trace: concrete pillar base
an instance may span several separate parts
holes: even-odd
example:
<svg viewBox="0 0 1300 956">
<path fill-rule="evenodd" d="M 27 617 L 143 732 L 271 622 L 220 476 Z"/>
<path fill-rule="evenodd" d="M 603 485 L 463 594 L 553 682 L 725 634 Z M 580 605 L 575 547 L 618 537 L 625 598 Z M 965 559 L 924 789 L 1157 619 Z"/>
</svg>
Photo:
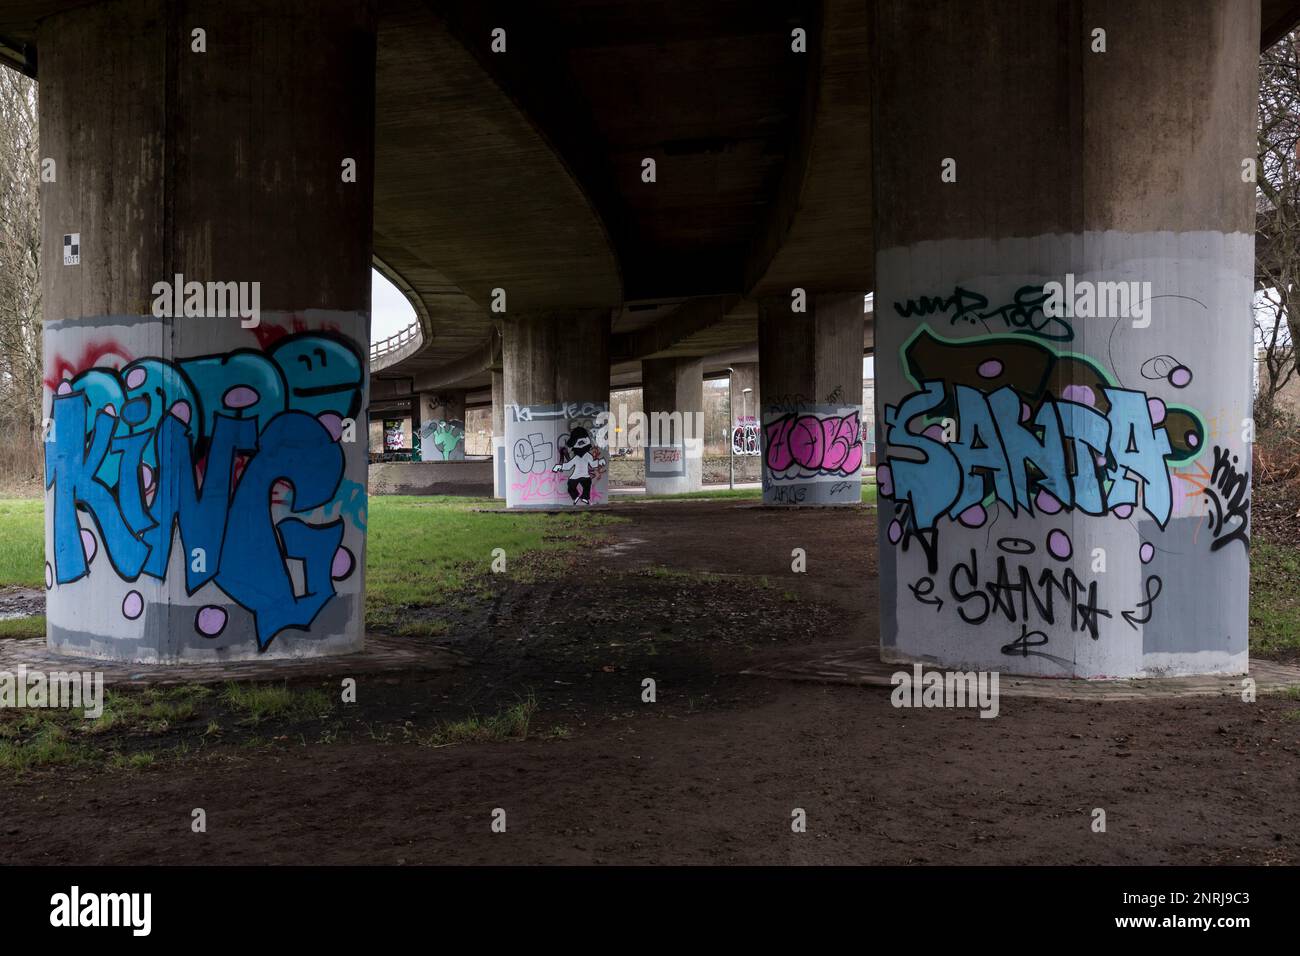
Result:
<svg viewBox="0 0 1300 956">
<path fill-rule="evenodd" d="M 760 426 L 764 504 L 776 506 L 852 506 L 860 504 L 862 455 L 861 430 L 863 295 L 852 293 L 806 299 L 804 311 L 792 311 L 793 298 L 766 299 L 760 302 L 759 336 L 761 409 Z"/>
<path fill-rule="evenodd" d="M 608 503 L 608 446 L 605 433 L 609 409 L 609 309 L 540 313 L 508 318 L 503 324 L 503 347 L 505 415 L 505 474 L 507 507 L 538 509 L 597 507 Z"/>
<path fill-rule="evenodd" d="M 57 653 L 151 664 L 310 656 L 358 651 L 363 642 L 374 76 L 374 5 L 360 0 L 308 0 L 285 7 L 238 0 L 174 5 L 155 0 L 113 0 L 79 7 L 44 21 L 41 30 L 41 148 L 58 163 L 59 180 L 42 188 L 46 467 L 47 644 Z M 194 55 L 175 44 L 199 23 L 221 51 Z M 63 235 L 79 234 L 79 262 L 65 264 Z M 340 159 L 356 159 L 356 180 L 341 181 Z"/>
<path fill-rule="evenodd" d="M 669 359 L 642 360 L 643 407 L 647 418 L 647 444 L 645 448 L 645 488 L 647 494 L 677 494 L 698 491 L 702 486 L 703 420 L 703 361 L 699 359 Z"/>
</svg>

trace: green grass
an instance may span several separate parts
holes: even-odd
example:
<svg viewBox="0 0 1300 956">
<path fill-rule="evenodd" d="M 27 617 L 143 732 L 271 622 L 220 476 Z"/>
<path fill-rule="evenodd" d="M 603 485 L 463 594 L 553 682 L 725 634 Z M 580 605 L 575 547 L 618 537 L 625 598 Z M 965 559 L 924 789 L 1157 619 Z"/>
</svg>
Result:
<svg viewBox="0 0 1300 956">
<path fill-rule="evenodd" d="M 1250 550 L 1251 566 L 1250 652 L 1271 655 L 1280 652 L 1300 650 L 1300 590 L 1296 583 L 1300 578 L 1300 551 L 1264 541 L 1257 537 L 1252 541 Z"/>
<path fill-rule="evenodd" d="M 439 747 L 468 743 L 497 742 L 512 740 L 522 740 L 527 738 L 531 721 L 537 710 L 538 705 L 532 694 L 501 710 L 494 715 L 485 718 L 474 715 L 462 720 L 440 724 L 422 741 L 426 746 Z"/>
<path fill-rule="evenodd" d="M 282 718 L 305 720 L 323 716 L 329 713 L 333 705 L 333 699 L 324 691 L 318 688 L 294 689 L 286 685 L 242 684 L 232 682 L 227 684 L 220 697 L 235 713 L 242 714 L 247 723 L 259 723 L 267 719 Z"/>
<path fill-rule="evenodd" d="M 367 543 L 367 622 L 370 626 L 397 627 L 403 621 L 402 606 L 448 605 L 471 595 L 491 571 L 494 548 L 504 550 L 506 573 L 512 576 L 528 570 L 527 552 L 573 549 L 588 544 L 598 535 L 598 528 L 621 519 L 589 512 L 556 515 L 522 512 L 505 513 L 499 500 L 456 497 L 377 496 L 370 498 Z"/>
<path fill-rule="evenodd" d="M 43 499 L 0 499 L 0 586 L 39 587 L 44 586 L 44 538 Z"/>
<path fill-rule="evenodd" d="M 491 569 L 494 548 L 505 551 L 507 573 L 513 576 L 528 570 L 527 552 L 574 549 L 594 541 L 600 527 L 624 519 L 593 513 L 550 515 L 524 512 L 500 513 L 501 501 L 448 496 L 432 497 L 376 496 L 369 500 L 367 546 L 367 623 L 373 627 L 395 627 L 404 619 L 403 606 L 445 605 L 468 596 Z M 40 587 L 44 584 L 43 500 L 0 499 L 0 586 Z M 44 633 L 44 619 L 28 618 L 0 623 L 0 637 L 29 637 Z"/>
<path fill-rule="evenodd" d="M 46 623 L 44 615 L 32 616 L 0 620 L 0 638 L 23 639 L 41 638 L 45 637 Z"/>
</svg>

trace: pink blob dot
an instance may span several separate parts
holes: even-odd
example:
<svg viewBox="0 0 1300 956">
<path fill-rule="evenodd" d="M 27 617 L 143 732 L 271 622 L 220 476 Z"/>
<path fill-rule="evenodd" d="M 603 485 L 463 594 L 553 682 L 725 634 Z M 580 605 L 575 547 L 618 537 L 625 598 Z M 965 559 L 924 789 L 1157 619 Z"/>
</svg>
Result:
<svg viewBox="0 0 1300 956">
<path fill-rule="evenodd" d="M 154 483 L 154 471 L 149 465 L 141 463 L 142 482 L 143 488 L 147 491 L 153 487 Z"/>
<path fill-rule="evenodd" d="M 895 519 L 888 525 L 887 535 L 889 540 L 892 544 L 896 544 L 902 539 L 902 528 L 900 522 Z"/>
<path fill-rule="evenodd" d="M 45 565 L 45 585 L 47 590 L 52 589 L 54 581 L 52 565 L 48 562 Z"/>
<path fill-rule="evenodd" d="M 990 359 L 981 363 L 977 368 L 977 374 L 986 379 L 991 379 L 1001 375 L 1004 367 L 1002 361 L 995 359 Z"/>
<path fill-rule="evenodd" d="M 326 412 L 317 416 L 317 420 L 325 427 L 335 442 L 339 441 L 342 436 L 343 429 L 341 417 L 335 413 L 331 412 Z"/>
<path fill-rule="evenodd" d="M 1189 384 L 1192 379 L 1192 374 L 1190 370 L 1184 366 L 1178 366 L 1170 372 L 1168 379 L 1173 386 L 1178 388 L 1182 388 Z"/>
<path fill-rule="evenodd" d="M 1032 410 L 1028 404 L 1022 401 L 1021 404 L 1020 417 L 1020 421 L 1023 422 L 1029 421 L 1032 415 Z"/>
<path fill-rule="evenodd" d="M 1095 395 L 1093 391 L 1090 387 L 1076 384 L 1072 384 L 1066 386 L 1062 391 L 1061 396 L 1064 400 L 1086 405 L 1090 406 L 1094 406 L 1096 401 Z"/>
<path fill-rule="evenodd" d="M 350 550 L 345 547 L 340 546 L 336 551 L 331 564 L 331 577 L 336 580 L 348 577 L 352 572 L 355 562 L 354 558 Z"/>
<path fill-rule="evenodd" d="M 198 632 L 207 637 L 216 637 L 223 631 L 227 621 L 227 615 L 224 609 L 210 605 L 201 608 L 196 614 L 195 627 Z"/>
<path fill-rule="evenodd" d="M 1037 510 L 1045 514 L 1055 514 L 1062 510 L 1062 504 L 1055 496 L 1048 492 L 1040 489 L 1035 500 L 1035 505 Z"/>
<path fill-rule="evenodd" d="M 981 527 L 987 519 L 987 512 L 981 504 L 975 504 L 963 511 L 958 517 L 958 521 L 963 525 L 970 528 Z"/>
<path fill-rule="evenodd" d="M 1046 542 L 1049 553 L 1054 557 L 1060 560 L 1067 560 L 1072 554 L 1072 544 L 1068 535 L 1062 531 L 1057 529 L 1050 532 Z"/>
<path fill-rule="evenodd" d="M 131 370 L 127 375 L 126 380 L 126 384 L 129 389 L 139 388 L 145 382 L 147 375 L 146 371 L 142 368 L 137 367 Z"/>
<path fill-rule="evenodd" d="M 107 404 L 103 411 L 112 417 L 117 418 L 117 410 L 113 404 Z"/>
<path fill-rule="evenodd" d="M 93 534 L 90 530 L 82 528 L 80 533 L 83 550 L 85 554 L 87 563 L 93 562 L 97 552 L 97 542 Z"/>
<path fill-rule="evenodd" d="M 139 592 L 133 590 L 128 592 L 123 601 L 121 610 L 124 617 L 130 620 L 135 620 L 141 616 L 143 609 L 143 599 Z"/>
<path fill-rule="evenodd" d="M 893 494 L 892 471 L 889 465 L 883 464 L 877 467 L 877 482 L 880 494 L 890 498 Z"/>
<path fill-rule="evenodd" d="M 1164 421 L 1166 414 L 1166 407 L 1164 402 L 1158 398 L 1150 398 L 1147 403 L 1152 423 L 1157 425 Z"/>
<path fill-rule="evenodd" d="M 64 380 L 59 383 L 57 390 L 57 394 L 64 395 L 71 393 L 72 389 L 71 381 Z"/>
<path fill-rule="evenodd" d="M 190 406 L 186 401 L 177 401 L 170 407 L 170 413 L 179 420 L 187 424 L 191 422 L 192 412 Z"/>
<path fill-rule="evenodd" d="M 1154 546 L 1148 542 L 1142 544 L 1139 550 L 1140 561 L 1145 564 L 1150 562 L 1154 556 Z"/>
<path fill-rule="evenodd" d="M 1188 446 L 1194 448 L 1199 445 L 1199 437 L 1196 432 L 1188 432 L 1185 439 Z"/>
<path fill-rule="evenodd" d="M 925 436 L 937 441 L 943 441 L 943 428 L 940 424 L 936 423 L 924 429 L 922 433 Z"/>
<path fill-rule="evenodd" d="M 243 409 L 256 404 L 260 397 L 257 391 L 249 387 L 243 385 L 233 387 L 226 392 L 223 397 L 223 404 L 227 407 L 233 409 Z"/>
<path fill-rule="evenodd" d="M 1132 515 L 1133 507 L 1131 504 L 1121 504 L 1116 506 L 1112 509 L 1112 513 L 1117 517 L 1121 519 L 1127 519 Z"/>
</svg>

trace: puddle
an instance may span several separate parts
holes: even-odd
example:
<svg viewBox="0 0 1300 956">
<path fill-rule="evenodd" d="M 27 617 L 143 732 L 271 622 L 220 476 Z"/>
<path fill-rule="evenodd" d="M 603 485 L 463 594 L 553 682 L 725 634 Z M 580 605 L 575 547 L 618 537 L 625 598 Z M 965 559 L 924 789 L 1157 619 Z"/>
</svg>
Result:
<svg viewBox="0 0 1300 956">
<path fill-rule="evenodd" d="M 0 620 L 11 619 L 43 614 L 45 610 L 45 597 L 44 592 L 38 589 L 11 589 L 0 591 Z"/>
</svg>

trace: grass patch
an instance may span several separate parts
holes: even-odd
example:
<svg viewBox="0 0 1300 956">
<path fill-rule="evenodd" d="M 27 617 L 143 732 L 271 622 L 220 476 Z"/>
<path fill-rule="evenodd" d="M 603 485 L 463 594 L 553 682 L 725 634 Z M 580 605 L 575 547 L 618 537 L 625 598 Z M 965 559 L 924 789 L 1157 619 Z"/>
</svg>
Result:
<svg viewBox="0 0 1300 956">
<path fill-rule="evenodd" d="M 522 740 L 527 738 L 531 721 L 537 710 L 538 705 L 533 695 L 529 693 L 527 697 L 487 718 L 472 715 L 462 720 L 440 724 L 421 742 L 427 746 L 442 747 L 458 744 Z"/>
<path fill-rule="evenodd" d="M 42 499 L 0 499 L 0 586 L 44 587 L 44 520 Z"/>
<path fill-rule="evenodd" d="M 1295 584 L 1300 578 L 1300 550 L 1266 541 L 1256 537 L 1251 544 L 1250 652 L 1268 656 L 1286 653 L 1300 652 L 1300 591 Z"/>
<path fill-rule="evenodd" d="M 18 773 L 37 768 L 74 765 L 87 762 L 90 758 L 85 747 L 70 741 L 67 729 L 56 719 L 37 720 L 37 729 L 28 735 L 0 738 L 0 769 Z"/>
<path fill-rule="evenodd" d="M 0 639 L 23 639 L 44 638 L 46 629 L 46 620 L 44 615 L 30 616 L 0 620 Z"/>
<path fill-rule="evenodd" d="M 502 503 L 496 500 L 455 497 L 372 496 L 368 514 L 366 601 L 368 626 L 398 628 L 404 620 L 403 607 L 447 605 L 471 595 L 482 586 L 485 576 L 490 573 L 495 548 L 505 551 L 507 575 L 526 570 L 525 553 L 546 550 L 569 550 L 591 543 L 600 527 L 622 519 L 588 512 L 556 515 L 481 509 L 501 509 Z"/>
<path fill-rule="evenodd" d="M 374 496 L 368 502 L 367 569 L 367 625 L 394 628 L 405 618 L 404 606 L 440 606 L 473 594 L 491 568 L 493 549 L 504 549 L 508 575 L 528 571 L 524 553 L 545 550 L 570 550 L 592 543 L 599 527 L 625 519 L 590 512 L 557 515 L 523 512 L 501 513 L 502 503 L 493 499 L 456 497 Z M 1 499 L 0 504 L 0 586 L 44 587 L 43 499 Z M 34 636 L 35 618 L 20 623 L 0 622 L 0 636 Z M 6 633 L 5 626 L 21 633 Z"/>
<path fill-rule="evenodd" d="M 221 693 L 221 700 L 234 712 L 242 715 L 245 722 L 255 724 L 272 718 L 284 718 L 292 720 L 303 720 L 326 716 L 332 708 L 333 701 L 326 692 L 318 688 L 293 689 L 286 685 L 244 684 L 230 682 Z"/>
</svg>

